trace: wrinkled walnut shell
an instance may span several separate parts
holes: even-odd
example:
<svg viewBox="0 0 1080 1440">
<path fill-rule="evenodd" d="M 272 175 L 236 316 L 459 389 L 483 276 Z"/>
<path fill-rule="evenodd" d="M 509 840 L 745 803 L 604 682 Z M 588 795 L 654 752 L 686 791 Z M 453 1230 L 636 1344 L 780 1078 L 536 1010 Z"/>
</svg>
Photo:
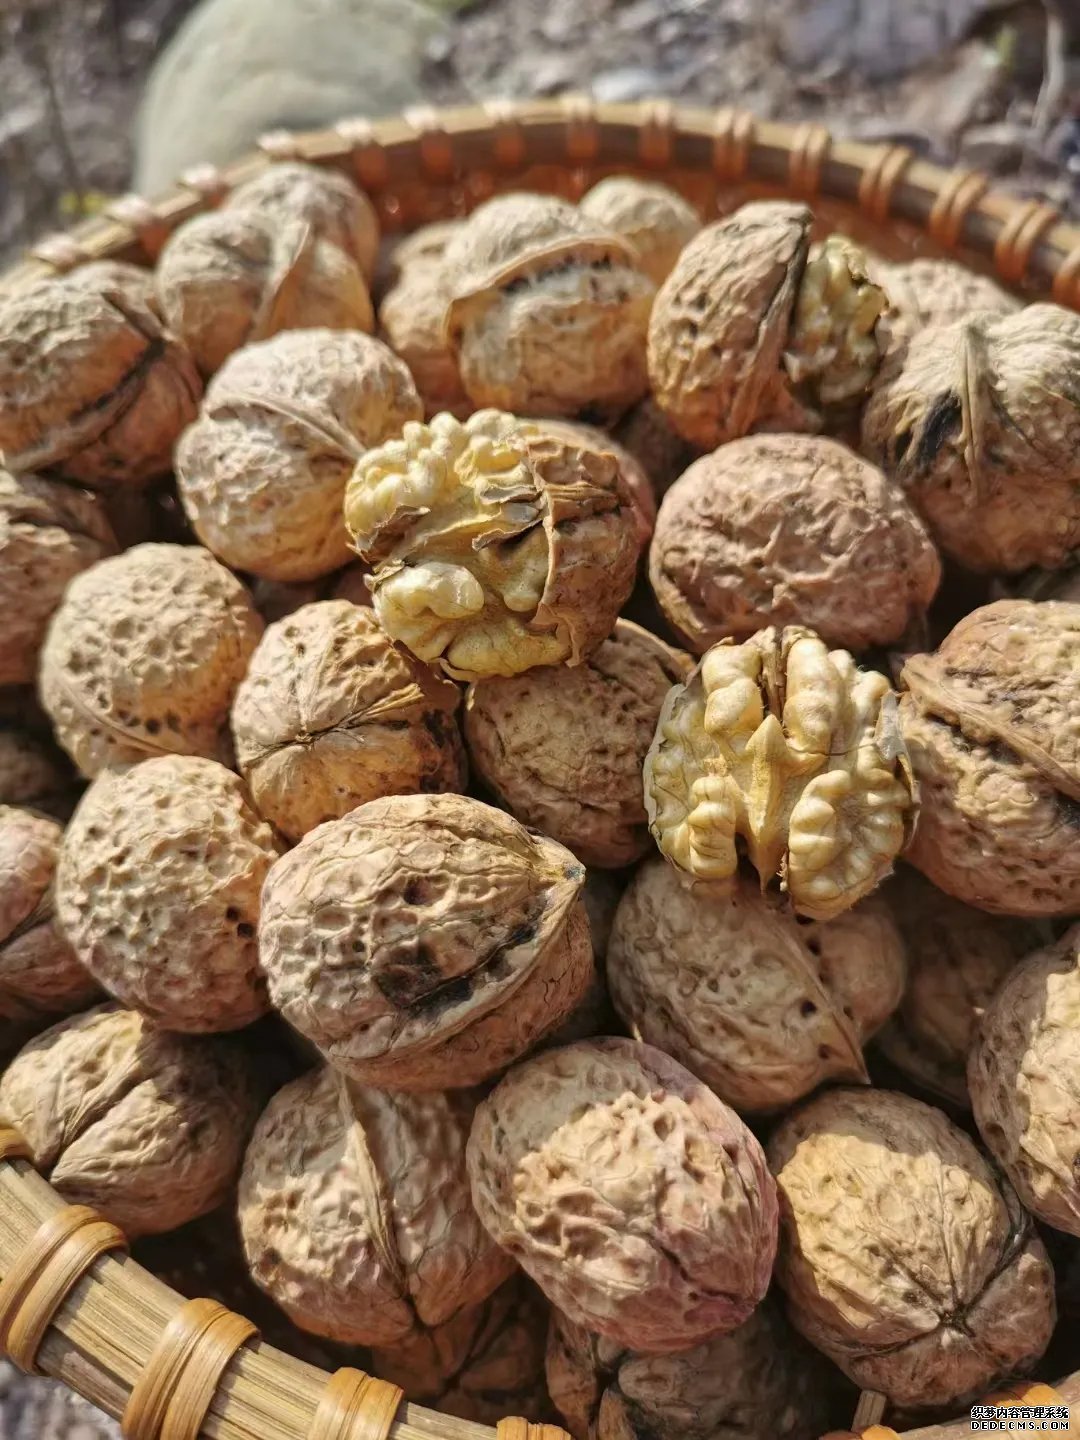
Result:
<svg viewBox="0 0 1080 1440">
<path fill-rule="evenodd" d="M 678 193 L 666 185 L 644 181 L 628 176 L 612 176 L 600 181 L 585 194 L 579 204 L 580 211 L 605 229 L 628 240 L 638 254 L 641 266 L 656 285 L 660 285 L 667 277 L 685 246 L 702 227 L 700 212 Z"/>
<path fill-rule="evenodd" d="M 716 895 L 707 887 L 686 888 L 673 868 L 658 857 L 638 869 L 617 910 L 607 953 L 607 978 L 615 1008 L 634 1036 L 674 1057 L 739 1113 L 784 1109 L 828 1079 L 869 1082 L 861 1047 L 900 1003 L 904 979 L 904 952 L 889 913 L 873 899 L 824 924 L 800 924 L 746 877 L 737 876 L 729 894 Z"/>
<path fill-rule="evenodd" d="M 635 508 L 640 545 L 644 550 L 652 536 L 657 514 L 657 505 L 651 480 L 644 467 L 628 450 L 602 429 L 581 422 L 546 418 L 535 422 L 541 430 L 598 452 L 611 454 L 615 457 L 623 481 Z"/>
<path fill-rule="evenodd" d="M 458 688 L 389 642 L 370 611 L 340 600 L 308 604 L 266 630 L 237 693 L 231 717 L 238 764 L 260 813 L 292 841 L 328 820 L 336 819 L 365 802 L 387 795 L 464 789 L 466 775 L 464 752 L 454 716 L 461 698 Z"/>
<path fill-rule="evenodd" d="M 464 420 L 474 408 L 463 387 L 456 358 L 446 338 L 443 323 L 449 299 L 449 286 L 442 266 L 435 262 L 415 262 L 409 266 L 381 301 L 379 308 L 380 335 L 408 366 L 424 405 L 424 413 L 429 418 L 444 410 Z"/>
<path fill-rule="evenodd" d="M 172 1035 L 153 1028 L 137 1014 L 107 1004 L 53 1026 L 24 1048 L 0 1078 L 0 1117 L 19 1131 L 31 1148 L 33 1163 L 69 1203 L 89 1205 L 132 1237 L 168 1231 L 214 1209 L 226 1199 L 234 1185 L 248 1134 L 258 1112 L 259 1096 L 240 1051 L 223 1039 Z"/>
<path fill-rule="evenodd" d="M 964 320 L 976 311 L 1003 316 L 1014 313 L 1021 308 L 1022 302 L 1004 290 L 993 280 L 957 262 L 938 258 L 920 257 L 904 262 L 890 263 L 868 256 L 872 278 L 883 287 L 889 299 L 889 310 L 882 319 L 881 326 L 891 348 L 905 345 L 914 336 L 929 328 Z"/>
<path fill-rule="evenodd" d="M 405 1091 L 471 1086 L 491 1077 L 557 1027 L 586 993 L 593 971 L 587 916 L 579 899 L 585 872 L 567 850 L 487 805 L 450 794 L 377 799 L 311 832 L 273 867 L 264 887 L 259 950 L 275 1006 L 335 1067 L 363 1083 Z"/>
<path fill-rule="evenodd" d="M 578 664 L 607 637 L 633 584 L 638 552 L 636 513 L 615 456 L 497 411 L 480 411 L 462 425 L 447 413 L 427 425 L 406 425 L 402 438 L 367 452 L 357 464 L 345 497 L 345 521 L 357 550 L 372 568 L 371 587 L 375 612 L 386 633 L 458 680 L 514 675 L 537 665 Z"/>
<path fill-rule="evenodd" d="M 1053 1273 L 1045 1249 L 1008 1184 L 997 1177 L 970 1139 L 939 1111 L 912 1098 L 882 1090 L 829 1090 L 791 1114 L 772 1136 L 767 1151 L 780 1194 L 781 1244 L 777 1272 L 794 1325 L 863 1389 L 878 1391 L 902 1409 L 958 1406 L 987 1392 L 1001 1379 L 1029 1370 L 1045 1349 L 1055 1322 Z"/>
<path fill-rule="evenodd" d="M 379 222 L 372 203 L 344 174 L 324 167 L 295 162 L 278 162 L 234 189 L 223 204 L 226 211 L 254 211 L 278 226 L 296 218 L 309 224 L 320 238 L 330 242 L 354 259 L 366 279 L 371 280 L 380 242 Z"/>
<path fill-rule="evenodd" d="M 101 773 L 84 795 L 67 830 L 57 874 L 57 909 L 64 932 L 87 970 L 116 998 L 164 1029 L 195 1033 L 237 1029 L 251 1022 L 269 1008 L 255 941 L 261 885 L 280 849 L 270 829 L 255 812 L 238 777 L 214 761 L 192 756 L 163 756 L 122 771 Z"/>
<path fill-rule="evenodd" d="M 37 677 L 38 657 L 50 617 L 56 609 L 71 578 L 116 549 L 116 541 L 100 499 L 63 484 L 27 474 L 16 476 L 0 467 L 0 609 L 5 616 L 0 641 L 0 685 L 31 684 Z"/>
<path fill-rule="evenodd" d="M 496 677 L 473 683 L 467 694 L 464 720 L 465 736 L 475 774 L 519 820 L 563 844 L 587 865 L 615 868 L 632 863 L 649 848 L 648 820 L 642 800 L 641 769 L 670 686 L 686 679 L 692 665 L 689 658 L 629 621 L 618 620 L 612 634 L 579 667 L 539 667 L 510 678 Z"/>
<path fill-rule="evenodd" d="M 859 670 L 847 651 L 831 651 L 811 631 L 792 627 L 762 631 L 740 646 L 722 642 L 708 651 L 684 685 L 672 687 L 644 766 L 645 803 L 651 830 L 664 856 L 696 880 L 728 881 L 737 871 L 740 837 L 764 887 L 779 875 L 796 911 L 817 920 L 830 919 L 875 889 L 907 841 L 913 818 L 914 792 L 889 681 L 877 672 Z"/>
<path fill-rule="evenodd" d="M 352 1085 L 330 1067 L 321 1067 L 285 1086 L 271 1101 L 255 1129 L 244 1160 L 238 1199 L 243 1245 L 253 1278 L 302 1329 L 348 1344 L 397 1344 L 422 1327 L 439 1325 L 488 1296 L 512 1270 L 512 1262 L 491 1243 L 472 1208 L 463 1156 L 473 1107 L 467 1095 L 393 1095 Z"/>
<path fill-rule="evenodd" d="M 420 419 L 421 405 L 407 367 L 380 342 L 360 333 L 309 329 L 283 334 L 233 355 L 210 383 L 199 419 L 183 434 L 176 453 L 177 486 L 186 512 L 202 543 L 230 567 L 278 581 L 308 580 L 335 571 L 351 558 L 341 507 L 352 468 L 365 451 L 399 435 L 406 423 Z"/>
<path fill-rule="evenodd" d="M 664 496 L 649 559 L 649 579 L 665 617 L 697 654 L 727 636 L 741 641 L 768 625 L 802 624 L 816 631 L 828 645 L 856 651 L 893 644 L 924 617 L 942 577 L 938 555 L 917 515 L 880 471 L 836 442 L 815 436 L 757 435 L 733 442 L 696 461 Z"/>
<path fill-rule="evenodd" d="M 127 290 L 89 286 L 58 277 L 10 293 L 0 303 L 0 451 L 5 467 L 15 473 L 46 469 L 67 480 L 102 490 L 144 483 L 171 470 L 173 444 L 182 430 L 195 416 L 202 386 L 189 353 L 163 330 L 157 316 Z"/>
<path fill-rule="evenodd" d="M 653 1048 L 620 1039 L 587 1040 L 542 1054 L 514 1067 L 478 1108 L 466 1154 L 474 1202 L 484 1226 L 570 1319 L 631 1349 L 658 1354 L 684 1349 L 742 1323 L 759 1303 L 769 1283 L 775 1247 L 777 1201 L 759 1144 L 739 1118 L 677 1063 Z"/>
<path fill-rule="evenodd" d="M 1029 1210 L 1044 1223 L 1080 1237 L 1080 1049 L 1080 926 L 1074 926 L 1063 938 L 1019 963 L 1004 980 L 983 1015 L 969 1060 L 968 1077 L 972 1107 L 980 1133 Z"/>
<path fill-rule="evenodd" d="M 1017 572 L 1035 565 L 1053 568 L 1066 564 L 1080 540 L 1080 316 L 1059 307 L 1040 303 L 1006 316 L 978 313 L 950 325 L 925 330 L 888 358 L 863 414 L 862 449 L 902 486 L 945 554 L 974 571 Z"/>
<path fill-rule="evenodd" d="M 54 725 L 57 739 L 84 775 L 91 778 L 102 769 L 168 753 L 197 754 L 228 761 L 231 749 L 226 722 L 233 695 L 264 627 L 244 586 L 205 550 L 192 546 L 145 544 L 94 565 L 71 582 L 49 628 L 41 659 L 40 684 L 42 702 Z"/>
<path fill-rule="evenodd" d="M 907 858 L 945 893 L 992 913 L 1019 915 L 1068 915 L 1080 912 L 1080 847 L 1077 843 L 1076 814 L 1080 793 L 1080 604 L 1007 600 L 977 609 L 957 625 L 934 654 L 910 657 L 902 672 L 901 726 L 922 795 L 922 818 Z"/>
</svg>

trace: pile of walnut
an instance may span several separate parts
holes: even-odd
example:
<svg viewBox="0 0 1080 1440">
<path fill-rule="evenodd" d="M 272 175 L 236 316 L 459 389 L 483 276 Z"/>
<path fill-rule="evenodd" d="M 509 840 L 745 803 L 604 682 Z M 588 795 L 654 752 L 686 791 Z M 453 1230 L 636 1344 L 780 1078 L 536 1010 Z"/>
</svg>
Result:
<svg viewBox="0 0 1080 1440">
<path fill-rule="evenodd" d="M 1055 1277 L 1039 1224 L 1080 1238 L 1080 926 L 1080 659 L 1080 367 L 1080 317 L 1015 299 L 945 260 L 891 265 L 817 229 L 805 205 L 761 201 L 710 223 L 664 185 L 608 176 L 578 203 L 514 192 L 397 241 L 381 241 L 375 208 L 342 173 L 272 166 L 168 239 L 153 270 L 102 262 L 0 298 L 0 1049 L 0 1120 L 19 1127 L 53 1187 L 143 1237 L 207 1217 L 305 1354 L 345 1356 L 432 1407 L 489 1424 L 512 1412 L 563 1422 L 578 1440 L 806 1440 L 850 1423 L 858 1387 L 882 1397 L 890 1423 L 953 1413 L 1039 1363 L 1055 1328 Z"/>
</svg>

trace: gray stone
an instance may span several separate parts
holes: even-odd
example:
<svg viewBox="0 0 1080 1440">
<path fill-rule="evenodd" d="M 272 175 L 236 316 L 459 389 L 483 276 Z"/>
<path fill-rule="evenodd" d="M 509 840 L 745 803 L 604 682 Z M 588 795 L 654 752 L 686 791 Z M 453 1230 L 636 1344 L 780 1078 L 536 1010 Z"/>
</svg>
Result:
<svg viewBox="0 0 1080 1440">
<path fill-rule="evenodd" d="M 169 185 L 187 167 L 205 161 L 222 164 L 245 152 L 263 132 L 279 128 L 318 128 L 348 116 L 390 114 L 425 100 L 423 73 L 425 50 L 446 27 L 443 18 L 419 0 L 203 0 L 166 48 L 151 73 L 137 121 L 135 187 L 151 194 Z"/>
<path fill-rule="evenodd" d="M 963 135 L 960 146 L 960 159 L 966 166 L 999 174 L 1019 169 L 1027 153 L 1028 131 L 1015 122 L 1003 121 L 997 123 L 970 127 Z"/>
<path fill-rule="evenodd" d="M 594 76 L 590 86 L 593 97 L 601 103 L 631 102 L 663 93 L 666 87 L 663 79 L 657 71 L 647 67 L 628 66 L 599 72 Z"/>
</svg>

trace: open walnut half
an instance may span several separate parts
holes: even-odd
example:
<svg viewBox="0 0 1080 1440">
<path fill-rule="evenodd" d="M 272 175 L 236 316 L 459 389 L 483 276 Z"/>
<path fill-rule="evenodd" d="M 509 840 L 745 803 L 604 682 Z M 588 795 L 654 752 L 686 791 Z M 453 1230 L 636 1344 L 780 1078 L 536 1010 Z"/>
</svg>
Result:
<svg viewBox="0 0 1080 1440">
<path fill-rule="evenodd" d="M 654 838 L 669 860 L 696 880 L 720 881 L 735 875 L 742 842 L 764 885 L 779 875 L 798 912 L 822 920 L 843 912 L 876 887 L 909 837 L 916 799 L 906 751 L 898 729 L 894 699 L 886 676 L 859 669 L 847 651 L 831 650 L 813 632 L 799 627 L 762 630 L 741 646 L 724 641 L 710 649 L 686 682 L 669 693 L 644 769 L 645 801 Z"/>
</svg>

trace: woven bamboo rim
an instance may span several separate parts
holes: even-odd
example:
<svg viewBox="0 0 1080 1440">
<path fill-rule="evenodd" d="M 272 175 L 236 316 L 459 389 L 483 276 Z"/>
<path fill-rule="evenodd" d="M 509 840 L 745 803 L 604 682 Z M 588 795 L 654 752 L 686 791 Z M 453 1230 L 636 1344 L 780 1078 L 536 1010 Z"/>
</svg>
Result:
<svg viewBox="0 0 1080 1440">
<path fill-rule="evenodd" d="M 841 141 L 817 124 L 792 126 L 757 119 L 744 111 L 679 108 L 664 100 L 604 106 L 578 96 L 555 101 L 413 111 L 387 120 L 347 120 L 326 131 L 264 135 L 257 152 L 229 167 L 198 166 L 156 201 L 126 195 L 66 233 L 46 237 L 0 279 L 0 291 L 20 288 L 95 260 L 114 258 L 152 265 L 172 230 L 275 161 L 300 160 L 341 169 L 369 193 L 388 232 L 466 212 L 501 189 L 531 188 L 577 197 L 606 173 L 652 174 L 683 191 L 709 216 L 755 196 L 784 194 L 812 200 L 820 216 L 889 255 L 951 253 L 1028 294 L 1080 309 L 1080 227 L 1065 222 L 1051 206 L 1002 194 L 977 172 L 946 170 L 918 159 L 906 147 Z M 509 1416 L 495 1430 L 405 1402 L 398 1388 L 349 1368 L 331 1376 L 260 1341 L 251 1323 L 208 1300 L 185 1300 L 123 1254 L 124 1236 L 84 1207 L 67 1205 L 32 1168 L 21 1136 L 0 1126 L 0 1347 L 23 1368 L 54 1376 L 122 1422 L 127 1440 L 438 1440 L 570 1440 L 562 1429 Z M 1063 1434 L 1080 1434 L 1080 1370 L 1054 1387 L 1021 1384 L 987 1398 L 987 1404 L 1072 1404 L 1078 1417 Z M 881 1398 L 866 1394 L 849 1430 L 831 1440 L 892 1440 L 896 1432 L 881 1424 Z M 904 1432 L 904 1440 L 958 1440 L 972 1431 L 968 1419 Z"/>
</svg>

